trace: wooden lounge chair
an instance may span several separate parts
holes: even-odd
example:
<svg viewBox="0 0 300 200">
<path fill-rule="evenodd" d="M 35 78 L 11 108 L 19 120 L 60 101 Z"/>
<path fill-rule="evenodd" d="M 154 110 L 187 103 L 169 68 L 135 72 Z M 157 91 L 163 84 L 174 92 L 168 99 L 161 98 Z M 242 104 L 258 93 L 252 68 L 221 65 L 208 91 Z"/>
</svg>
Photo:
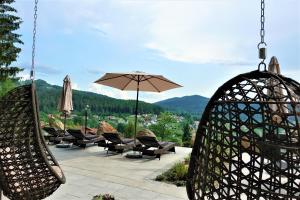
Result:
<svg viewBox="0 0 300 200">
<path fill-rule="evenodd" d="M 160 160 L 161 155 L 165 153 L 172 152 L 176 153 L 175 152 L 175 143 L 171 142 L 157 141 L 156 137 L 146 136 L 138 136 L 137 138 L 141 144 L 137 145 L 134 149 L 134 150 L 142 152 L 142 155 L 154 156 Z"/>
<path fill-rule="evenodd" d="M 66 137 L 70 136 L 70 134 L 66 132 L 65 134 L 63 130 L 58 130 L 52 127 L 44 127 L 43 130 L 47 132 L 49 135 L 48 137 L 48 141 L 52 143 L 57 144 L 61 143 L 61 141 L 62 141 L 64 137 Z"/>
<path fill-rule="evenodd" d="M 125 138 L 121 138 L 120 134 L 116 132 L 112 132 L 114 133 L 103 133 L 103 135 L 105 138 L 105 139 L 109 141 L 107 144 L 107 153 L 110 151 L 121 153 L 122 153 L 125 151 L 132 149 L 134 146 L 134 139 Z"/>
<path fill-rule="evenodd" d="M 87 145 L 88 144 L 96 144 L 100 145 L 98 146 L 103 145 L 105 148 L 106 146 L 105 138 L 102 136 L 95 135 L 89 134 L 83 134 L 81 130 L 75 129 L 68 129 L 68 134 L 69 132 L 72 137 L 73 135 L 73 138 L 64 138 L 64 141 L 67 141 L 72 143 L 77 146 L 85 148 Z"/>
</svg>

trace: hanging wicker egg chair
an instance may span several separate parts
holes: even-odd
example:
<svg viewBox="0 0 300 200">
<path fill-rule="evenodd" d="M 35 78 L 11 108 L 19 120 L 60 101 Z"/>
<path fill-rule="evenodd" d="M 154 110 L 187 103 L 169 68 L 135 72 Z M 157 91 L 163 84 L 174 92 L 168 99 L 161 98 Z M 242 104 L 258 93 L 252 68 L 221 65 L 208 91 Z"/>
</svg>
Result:
<svg viewBox="0 0 300 200">
<path fill-rule="evenodd" d="M 187 189 L 189 199 L 205 200 L 216 199 L 249 199 L 253 200 L 300 199 L 300 84 L 292 79 L 273 73 L 258 70 L 239 75 L 227 82 L 217 90 L 208 103 L 199 125 L 191 157 L 188 174 Z"/>
<path fill-rule="evenodd" d="M 42 135 L 39 121 L 38 108 L 34 84 L 31 84 L 18 87 L 11 91 L 1 99 L 0 104 L 0 183 L 0 187 L 3 191 L 4 195 L 13 200 L 36 200 L 45 198 L 51 194 L 63 183 L 65 183 L 65 177 L 59 165 L 49 150 Z"/>
</svg>

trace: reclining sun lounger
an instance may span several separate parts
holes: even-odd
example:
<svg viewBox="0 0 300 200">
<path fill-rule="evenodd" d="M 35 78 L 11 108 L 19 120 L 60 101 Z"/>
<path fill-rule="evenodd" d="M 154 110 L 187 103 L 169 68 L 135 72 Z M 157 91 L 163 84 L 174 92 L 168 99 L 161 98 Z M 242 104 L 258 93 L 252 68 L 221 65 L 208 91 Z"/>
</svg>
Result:
<svg viewBox="0 0 300 200">
<path fill-rule="evenodd" d="M 158 140 L 154 137 L 146 136 L 138 136 L 137 138 L 141 144 L 137 145 L 134 149 L 134 150 L 142 152 L 142 155 L 155 156 L 155 157 L 160 159 L 160 158 L 162 154 L 170 152 L 174 152 L 175 154 L 175 143 L 171 142 L 167 142 L 161 141 L 163 142 L 157 141 Z"/>
<path fill-rule="evenodd" d="M 106 147 L 105 137 L 96 135 L 88 134 L 83 134 L 81 130 L 73 129 L 68 129 L 68 134 L 69 132 L 72 137 L 73 138 L 64 138 L 64 142 L 65 141 L 72 143 L 77 146 L 85 148 L 87 144 L 97 144 L 100 146 Z"/>
<path fill-rule="evenodd" d="M 66 137 L 70 137 L 70 134 L 67 132 L 63 133 L 65 132 L 62 130 L 58 130 L 52 127 L 44 127 L 43 130 L 47 132 L 49 134 L 48 139 L 48 141 L 52 143 L 57 144 L 61 143 L 62 139 Z"/>
<path fill-rule="evenodd" d="M 88 132 L 85 134 L 84 133 L 84 129 L 69 129 L 66 131 L 74 133 L 72 135 L 69 133 L 68 132 L 69 136 L 70 137 L 65 137 L 64 136 L 63 141 L 67 142 L 72 143 L 76 142 L 76 140 L 84 138 L 84 136 L 88 138 L 88 139 L 92 139 L 97 137 L 96 136 L 95 134 L 90 134 L 92 133 Z M 74 135 L 76 136 L 73 136 Z"/>
<path fill-rule="evenodd" d="M 134 145 L 134 139 L 125 138 L 121 138 L 120 134 L 116 132 L 112 132 L 114 133 L 103 133 L 103 135 L 105 138 L 105 139 L 109 141 L 107 144 L 107 154 L 108 152 L 108 151 L 112 151 L 120 153 L 122 153 L 125 151 L 132 149 Z"/>
</svg>

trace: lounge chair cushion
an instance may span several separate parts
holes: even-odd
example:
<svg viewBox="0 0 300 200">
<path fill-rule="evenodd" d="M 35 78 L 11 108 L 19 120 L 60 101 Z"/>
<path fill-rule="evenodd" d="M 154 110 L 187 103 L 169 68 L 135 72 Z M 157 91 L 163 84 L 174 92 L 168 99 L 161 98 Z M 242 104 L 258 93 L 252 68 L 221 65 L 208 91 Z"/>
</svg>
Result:
<svg viewBox="0 0 300 200">
<path fill-rule="evenodd" d="M 107 134 L 107 132 L 102 135 L 109 141 L 115 144 L 126 144 L 131 142 L 135 139 L 126 138 L 122 138 L 119 133 L 115 132 L 117 133 L 108 132 Z"/>
<path fill-rule="evenodd" d="M 140 136 L 136 138 L 144 145 L 142 146 L 140 145 L 134 148 L 136 149 L 134 150 L 141 151 L 143 155 L 154 156 L 155 156 L 160 159 L 160 156 L 165 153 L 170 152 L 175 152 L 175 143 L 173 142 L 160 142 L 155 139 L 157 138 L 146 136 Z"/>
<path fill-rule="evenodd" d="M 128 150 L 132 148 L 133 146 L 134 148 L 134 141 L 133 140 L 129 141 L 129 139 L 127 143 L 119 144 L 118 144 L 113 147 L 117 150 Z"/>
<path fill-rule="evenodd" d="M 95 137 L 97 138 L 88 139 L 78 140 L 74 143 L 82 144 L 97 143 L 105 140 L 104 137 L 100 136 Z"/>
<path fill-rule="evenodd" d="M 124 138 L 121 137 L 119 133 L 103 133 L 103 136 L 110 142 L 106 145 L 108 145 L 108 147 L 107 151 L 112 151 L 123 152 L 133 148 L 135 143 L 134 144 L 134 139 Z"/>
<path fill-rule="evenodd" d="M 66 136 L 62 138 L 63 141 L 72 143 L 77 140 L 76 139 L 74 136 L 70 135 Z"/>
<path fill-rule="evenodd" d="M 156 154 L 161 154 L 165 153 L 165 152 L 170 150 L 171 149 L 175 147 L 175 143 L 173 142 L 158 142 L 160 146 L 160 147 L 153 152 Z"/>
<path fill-rule="evenodd" d="M 159 148 L 160 146 L 159 142 L 158 141 L 155 137 L 143 136 L 137 136 L 137 139 L 144 145 L 148 147 L 154 147 Z"/>
<path fill-rule="evenodd" d="M 75 144 L 82 144 L 97 143 L 101 141 L 103 141 L 106 139 L 102 136 L 100 136 L 89 134 L 84 134 L 80 131 L 82 130 L 74 129 L 68 129 L 68 131 L 74 139 L 70 138 L 70 142 L 71 141 Z"/>
</svg>

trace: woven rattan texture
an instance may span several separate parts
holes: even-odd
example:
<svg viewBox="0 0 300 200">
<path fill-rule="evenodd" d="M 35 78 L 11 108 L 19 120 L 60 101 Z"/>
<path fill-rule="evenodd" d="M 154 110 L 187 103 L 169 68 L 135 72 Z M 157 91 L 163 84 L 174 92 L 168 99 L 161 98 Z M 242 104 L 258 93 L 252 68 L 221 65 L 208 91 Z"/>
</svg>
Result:
<svg viewBox="0 0 300 200">
<path fill-rule="evenodd" d="M 189 199 L 243 199 L 251 200 L 300 199 L 300 99 L 300 84 L 294 80 L 267 72 L 253 71 L 233 78 L 218 89 L 209 102 L 203 115 L 198 128 L 196 138 L 191 157 L 188 174 L 187 189 Z"/>
<path fill-rule="evenodd" d="M 21 86 L 8 93 L 0 102 L 0 182 L 0 186 L 6 196 L 13 200 L 24 199 L 33 200 L 45 198 L 54 192 L 65 180 L 64 176 L 61 171 L 57 162 L 50 152 L 45 144 L 44 138 L 41 134 L 40 126 L 38 120 L 38 113 L 35 90 L 33 85 L 27 85 L 25 86 Z M 59 173 L 55 172 L 56 169 Z"/>
</svg>

